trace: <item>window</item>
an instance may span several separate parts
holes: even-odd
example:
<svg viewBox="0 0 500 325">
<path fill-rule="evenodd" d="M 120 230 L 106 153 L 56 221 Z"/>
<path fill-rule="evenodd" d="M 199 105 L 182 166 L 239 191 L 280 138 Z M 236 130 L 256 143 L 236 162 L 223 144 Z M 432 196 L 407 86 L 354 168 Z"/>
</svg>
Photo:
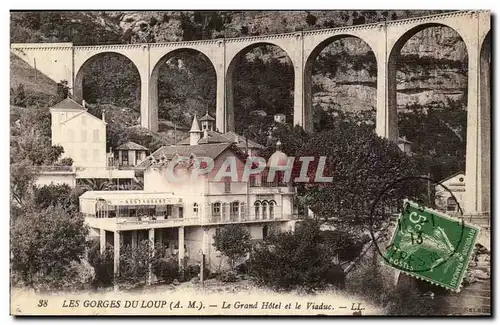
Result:
<svg viewBox="0 0 500 325">
<path fill-rule="evenodd" d="M 69 142 L 73 142 L 74 140 L 74 130 L 72 129 L 68 129 L 67 133 L 67 137 Z"/>
<path fill-rule="evenodd" d="M 172 216 L 172 205 L 167 205 L 166 211 L 166 215 L 168 216 Z"/>
<path fill-rule="evenodd" d="M 181 205 L 178 209 L 179 216 L 177 217 L 182 218 L 183 218 L 183 208 Z"/>
<path fill-rule="evenodd" d="M 97 142 L 101 141 L 99 140 L 100 136 L 99 134 L 99 130 L 93 130 L 93 142 Z"/>
<path fill-rule="evenodd" d="M 263 227 L 262 231 L 263 237 L 262 235 L 263 239 L 267 239 L 268 235 L 268 227 L 267 225 Z"/>
<path fill-rule="evenodd" d="M 193 212 L 194 216 L 198 216 L 198 214 L 199 208 L 197 203 L 194 203 L 193 206 Z"/>
<path fill-rule="evenodd" d="M 217 203 L 213 203 L 212 208 L 212 215 L 216 216 L 220 216 L 221 214 L 221 203 L 219 202 L 215 202 Z"/>
<path fill-rule="evenodd" d="M 267 219 L 267 202 L 263 202 L 262 205 L 262 219 Z"/>
<path fill-rule="evenodd" d="M 232 221 L 235 221 L 235 217 L 236 219 L 239 215 L 239 202 L 237 201 L 230 203 L 230 213 Z"/>
<path fill-rule="evenodd" d="M 260 215 L 260 206 L 261 206 L 260 202 L 256 201 L 258 202 L 255 202 L 254 206 L 255 212 L 255 219 L 258 220 Z"/>
<path fill-rule="evenodd" d="M 123 166 L 127 166 L 129 165 L 128 162 L 128 153 L 127 151 L 123 151 L 122 154 L 122 164 Z"/>
<path fill-rule="evenodd" d="M 457 203 L 453 197 L 449 197 L 447 200 L 447 211 L 456 211 L 457 207 Z"/>
<path fill-rule="evenodd" d="M 87 150 L 85 149 L 81 149 L 81 160 L 84 162 L 88 161 L 87 160 Z"/>
<path fill-rule="evenodd" d="M 231 182 L 228 180 L 227 179 L 224 183 L 224 192 L 226 193 L 230 193 L 231 191 Z"/>
<path fill-rule="evenodd" d="M 86 142 L 87 140 L 87 131 L 85 130 L 81 130 L 81 142 Z"/>
<path fill-rule="evenodd" d="M 274 201 L 270 201 L 269 204 L 269 218 L 272 219 L 274 218 L 274 208 L 276 204 Z"/>
<path fill-rule="evenodd" d="M 98 162 L 99 160 L 99 151 L 98 149 L 94 149 L 93 152 L 93 160 L 94 162 Z"/>
</svg>

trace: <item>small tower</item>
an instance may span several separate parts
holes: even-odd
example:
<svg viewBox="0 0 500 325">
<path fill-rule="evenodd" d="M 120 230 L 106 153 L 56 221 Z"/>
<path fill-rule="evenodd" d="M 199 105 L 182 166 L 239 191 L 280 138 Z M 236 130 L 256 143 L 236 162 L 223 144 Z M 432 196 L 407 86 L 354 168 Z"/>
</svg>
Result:
<svg viewBox="0 0 500 325">
<path fill-rule="evenodd" d="M 208 112 L 208 108 L 206 111 L 205 117 L 204 115 L 201 119 L 200 119 L 202 131 L 208 130 L 210 131 L 214 131 L 215 129 L 215 118 L 211 117 Z"/>
<path fill-rule="evenodd" d="M 201 132 L 199 125 L 198 120 L 195 113 L 195 115 L 193 119 L 192 126 L 189 132 L 190 136 L 190 145 L 197 145 L 201 137 L 202 130 Z"/>
</svg>

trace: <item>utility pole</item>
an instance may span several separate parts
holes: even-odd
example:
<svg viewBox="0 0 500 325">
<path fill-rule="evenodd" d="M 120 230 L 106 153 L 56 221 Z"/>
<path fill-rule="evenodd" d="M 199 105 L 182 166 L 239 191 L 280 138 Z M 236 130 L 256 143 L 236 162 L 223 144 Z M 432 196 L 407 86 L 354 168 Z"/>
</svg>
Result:
<svg viewBox="0 0 500 325">
<path fill-rule="evenodd" d="M 36 62 L 36 58 L 33 59 L 34 63 L 35 77 L 35 82 L 37 79 L 37 71 Z"/>
<path fill-rule="evenodd" d="M 428 204 L 430 208 L 432 206 L 431 197 L 431 174 L 432 173 L 428 172 L 427 177 L 428 178 L 427 183 L 427 190 Z"/>
</svg>

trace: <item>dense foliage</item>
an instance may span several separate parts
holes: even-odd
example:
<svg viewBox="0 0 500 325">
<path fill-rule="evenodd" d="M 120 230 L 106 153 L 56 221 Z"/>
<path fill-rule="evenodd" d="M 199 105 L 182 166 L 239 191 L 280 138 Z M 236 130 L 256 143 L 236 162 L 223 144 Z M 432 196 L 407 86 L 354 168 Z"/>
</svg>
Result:
<svg viewBox="0 0 500 325">
<path fill-rule="evenodd" d="M 299 287 L 304 287 L 310 289 L 318 288 L 328 283 L 342 285 L 344 276 L 341 268 L 333 264 L 329 249 L 325 249 L 325 242 L 321 235 L 319 224 L 314 222 L 306 222 L 299 224 L 295 232 L 285 232 L 271 235 L 265 242 L 255 245 L 250 257 L 250 274 L 256 277 L 259 282 L 273 288 L 287 290 Z"/>
<path fill-rule="evenodd" d="M 96 287 L 104 287 L 113 285 L 114 277 L 114 253 L 112 245 L 107 245 L 103 253 L 100 252 L 100 240 L 97 239 L 92 241 L 89 245 L 90 247 L 87 254 L 87 258 L 90 264 L 94 269 L 95 275 L 92 284 Z"/>
<path fill-rule="evenodd" d="M 37 206 L 41 209 L 45 209 L 51 206 L 61 206 L 64 210 L 73 215 L 79 213 L 79 197 L 83 192 L 78 188 L 71 188 L 66 184 L 57 185 L 51 184 L 40 187 L 34 187 L 34 201 Z"/>
<path fill-rule="evenodd" d="M 223 227 L 218 231 L 216 233 L 213 238 L 214 241 L 213 246 L 228 258 L 229 266 L 234 269 L 236 261 L 240 258 L 244 256 L 250 249 L 251 245 L 250 240 L 250 234 L 247 229 L 247 228 L 240 224 L 231 224 Z"/>
<path fill-rule="evenodd" d="M 59 206 L 52 206 L 46 209 L 30 211 L 13 221 L 11 229 L 11 250 L 12 256 L 11 261 L 12 271 L 23 284 L 31 285 L 49 282 L 55 285 L 69 274 L 68 269 L 72 262 L 80 262 L 86 247 L 86 238 L 88 230 L 84 225 L 84 218 L 78 214 L 71 215 Z"/>
</svg>

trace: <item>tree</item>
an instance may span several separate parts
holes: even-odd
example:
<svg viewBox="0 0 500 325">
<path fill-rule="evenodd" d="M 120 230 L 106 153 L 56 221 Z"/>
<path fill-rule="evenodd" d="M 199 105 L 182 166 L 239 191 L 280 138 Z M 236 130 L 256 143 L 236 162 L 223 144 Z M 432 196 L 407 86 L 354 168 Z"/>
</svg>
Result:
<svg viewBox="0 0 500 325">
<path fill-rule="evenodd" d="M 308 13 L 306 17 L 306 23 L 310 26 L 314 26 L 316 24 L 317 20 L 316 16 L 312 15 L 313 14 Z"/>
<path fill-rule="evenodd" d="M 87 244 L 86 239 L 88 229 L 84 222 L 84 218 L 80 214 L 70 215 L 60 206 L 53 206 L 41 211 L 34 210 L 14 220 L 11 229 L 11 249 L 12 257 L 11 262 L 12 270 L 22 282 L 28 285 L 35 284 L 34 280 L 42 282 L 54 282 L 59 277 L 63 276 L 71 262 L 79 262 L 83 255 Z"/>
<path fill-rule="evenodd" d="M 93 284 L 98 287 L 104 287 L 109 286 L 113 284 L 114 274 L 114 253 L 112 245 L 107 245 L 103 253 L 100 252 L 100 240 L 93 240 L 88 251 L 88 260 L 90 264 L 95 270 L 95 276 Z"/>
<path fill-rule="evenodd" d="M 24 86 L 24 84 L 20 83 L 18 85 L 15 90 L 11 91 L 11 103 L 18 106 L 25 107 L 26 107 L 26 96 Z"/>
<path fill-rule="evenodd" d="M 108 179 L 94 178 L 92 179 L 84 179 L 78 184 L 81 189 L 85 191 L 97 191 L 114 190 L 116 186 L 115 185 L 112 181 Z"/>
<path fill-rule="evenodd" d="M 71 214 L 76 214 L 79 210 L 79 195 L 82 195 L 81 190 L 77 188 L 73 189 L 66 184 L 59 184 L 57 185 L 52 184 L 39 187 L 34 187 L 34 202 L 41 210 L 46 209 L 51 206 L 60 206 L 66 211 Z"/>
<path fill-rule="evenodd" d="M 214 241 L 213 246 L 219 251 L 227 257 L 231 270 L 234 270 L 235 264 L 237 260 L 245 255 L 249 251 L 251 246 L 250 241 L 250 234 L 246 228 L 241 225 L 237 224 L 233 224 L 222 227 L 213 237 Z"/>
<path fill-rule="evenodd" d="M 303 186 L 301 194 L 307 194 L 307 203 L 316 215 L 332 222 L 340 228 L 361 226 L 362 230 L 369 226 L 372 205 L 386 186 L 403 177 L 420 175 L 415 162 L 406 155 L 393 143 L 386 139 L 378 137 L 369 127 L 356 125 L 351 123 L 339 122 L 334 125 L 333 129 L 312 135 L 297 154 L 297 156 L 315 156 L 315 162 L 311 163 L 309 171 L 310 181 Z M 333 177 L 332 182 L 322 183 L 314 183 L 314 177 L 320 156 L 327 156 L 325 168 L 323 175 Z M 392 198 L 395 203 L 400 198 L 416 195 L 422 188 L 418 186 L 414 188 L 401 188 L 399 192 L 393 194 Z"/>
<path fill-rule="evenodd" d="M 327 283 L 342 283 L 344 275 L 342 271 L 332 263 L 331 249 L 325 249 L 325 242 L 321 235 L 319 222 L 309 221 L 299 224 L 295 232 L 287 232 L 275 234 L 271 234 L 265 242 L 254 245 L 250 261 L 250 274 L 256 277 L 259 282 L 275 289 L 283 289 L 287 290 L 301 286 L 311 289 L 321 287 Z"/>
<path fill-rule="evenodd" d="M 27 200 L 31 197 L 33 186 L 36 180 L 37 172 L 33 170 L 31 166 L 24 161 L 19 163 L 14 163 L 10 165 L 10 188 L 11 200 L 14 200 L 14 203 L 19 206 L 23 206 Z"/>
</svg>

